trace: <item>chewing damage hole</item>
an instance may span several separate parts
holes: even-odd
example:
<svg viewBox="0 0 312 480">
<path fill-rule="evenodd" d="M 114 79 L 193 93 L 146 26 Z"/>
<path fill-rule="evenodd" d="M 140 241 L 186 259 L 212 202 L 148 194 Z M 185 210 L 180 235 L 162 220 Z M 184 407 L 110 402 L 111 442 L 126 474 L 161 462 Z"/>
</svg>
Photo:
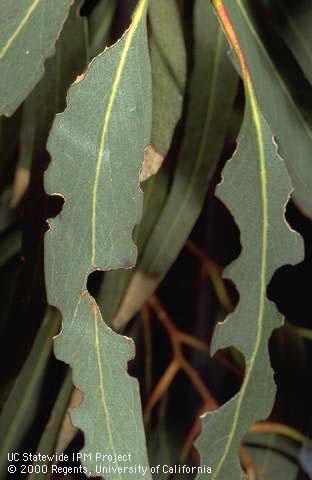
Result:
<svg viewBox="0 0 312 480">
<path fill-rule="evenodd" d="M 228 314 L 235 310 L 236 307 L 239 301 L 240 296 L 236 286 L 232 280 L 225 278 L 224 281 L 225 286 L 228 297 L 231 303 L 227 305 L 232 308 L 226 311 L 227 315 Z"/>
<path fill-rule="evenodd" d="M 312 255 L 312 226 L 311 221 L 303 216 L 295 206 L 291 200 L 287 205 L 286 212 L 286 218 L 291 228 L 300 233 L 303 237 L 305 245 L 305 257 L 303 261 L 296 265 L 284 265 L 275 272 L 268 287 L 267 292 L 269 299 L 276 303 L 277 307 L 282 314 L 286 316 L 287 320 L 293 324 L 306 324 L 308 328 L 310 324 L 310 285 L 306 280 L 311 271 Z"/>
<path fill-rule="evenodd" d="M 54 218 L 59 215 L 60 215 L 61 218 L 62 212 L 62 211 L 65 201 L 64 197 L 62 195 L 54 194 L 55 195 L 50 195 L 46 196 L 46 217 L 48 221 L 50 218 Z"/>
<path fill-rule="evenodd" d="M 100 270 L 97 270 L 89 274 L 87 282 L 87 289 L 90 294 L 93 298 L 97 299 L 104 279 L 104 272 Z"/>
<path fill-rule="evenodd" d="M 286 219 L 292 228 L 302 235 L 305 245 L 305 259 L 296 265 L 284 265 L 276 271 L 268 287 L 267 292 L 269 299 L 275 303 L 278 309 L 286 319 L 283 327 L 275 330 L 270 340 L 270 354 L 271 362 L 275 375 L 275 381 L 277 385 L 277 396 L 273 413 L 275 421 L 288 424 L 301 431 L 307 431 L 306 419 L 310 417 L 312 394 L 310 386 L 312 381 L 311 360 L 312 355 L 310 342 L 302 337 L 296 329 L 298 327 L 311 330 L 310 282 L 306 280 L 310 278 L 312 258 L 312 225 L 311 220 L 303 216 L 291 200 L 286 207 Z"/>
</svg>

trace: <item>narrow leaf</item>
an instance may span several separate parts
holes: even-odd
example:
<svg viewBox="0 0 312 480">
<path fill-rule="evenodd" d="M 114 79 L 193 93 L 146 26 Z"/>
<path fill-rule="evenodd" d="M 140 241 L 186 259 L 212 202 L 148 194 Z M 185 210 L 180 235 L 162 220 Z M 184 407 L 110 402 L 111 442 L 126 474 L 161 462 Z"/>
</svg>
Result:
<svg viewBox="0 0 312 480">
<path fill-rule="evenodd" d="M 52 409 L 50 418 L 42 435 L 36 452 L 37 454 L 53 456 L 58 434 L 63 420 L 73 387 L 71 377 L 71 373 L 69 370 L 64 380 L 58 395 Z M 48 461 L 40 463 L 40 465 L 47 465 L 47 474 L 41 467 L 41 471 L 36 473 L 32 473 L 28 476 L 28 480 L 42 480 L 50 478 L 51 474 L 50 462 Z"/>
<path fill-rule="evenodd" d="M 226 269 L 225 275 L 236 284 L 241 299 L 237 307 L 224 323 L 217 325 L 212 342 L 212 352 L 233 346 L 245 356 L 245 376 L 239 392 L 228 402 L 215 412 L 206 415 L 203 419 L 202 433 L 196 443 L 201 455 L 202 464 L 208 463 L 212 470 L 212 475 L 199 474 L 198 478 L 237 480 L 244 477 L 239 464 L 238 453 L 244 434 L 254 422 L 266 418 L 270 413 L 275 395 L 275 385 L 269 360 L 268 343 L 272 330 L 282 325 L 282 318 L 273 303 L 268 300 L 266 293 L 267 287 L 275 270 L 286 263 L 298 263 L 302 257 L 302 245 L 299 236 L 289 230 L 284 217 L 285 205 L 289 197 L 291 186 L 287 171 L 277 152 L 271 131 L 260 110 L 248 64 L 235 31 L 236 22 L 239 11 L 232 1 L 215 0 L 214 4 L 222 25 L 239 60 L 245 87 L 246 99 L 245 114 L 238 141 L 237 151 L 225 167 L 223 183 L 217 188 L 217 194 L 231 211 L 240 229 L 241 235 L 242 252 L 239 258 Z"/>
<path fill-rule="evenodd" d="M 49 309 L 39 330 L 31 351 L 19 374 L 12 390 L 1 413 L 0 422 L 0 435 L 3 440 L 1 444 L 0 455 L 0 472 L 2 476 L 6 470 L 8 460 L 7 456 L 9 452 L 15 452 L 18 448 L 30 426 L 35 416 L 38 397 L 44 372 L 51 352 L 53 336 L 57 333 L 60 325 L 58 313 L 51 309 Z"/>
<path fill-rule="evenodd" d="M 165 205 L 149 239 L 138 267 L 141 272 L 136 272 L 136 284 L 141 279 L 141 291 L 146 293 L 141 296 L 139 305 L 137 295 L 134 299 L 134 308 L 126 314 L 122 304 L 113 324 L 121 328 L 140 309 L 167 272 L 182 248 L 194 225 L 201 211 L 209 184 L 215 170 L 222 149 L 227 126 L 227 121 L 234 99 L 237 87 L 237 75 L 232 66 L 227 54 L 228 45 L 207 0 L 197 0 L 195 4 L 194 17 L 194 65 L 190 88 L 189 114 L 186 121 L 185 134 L 171 188 Z"/>
<path fill-rule="evenodd" d="M 146 14 L 147 0 L 140 0 L 129 28 L 120 40 L 91 63 L 84 77 L 75 82 L 69 90 L 66 111 L 56 117 L 47 145 L 52 159 L 45 181 L 48 193 L 60 192 L 66 200 L 61 215 L 52 220 L 50 232 L 46 235 L 46 278 L 49 302 L 58 307 L 63 316 L 63 329 L 55 344 L 56 356 L 73 367 L 73 383 L 81 390 L 83 398 L 81 405 L 72 412 L 72 420 L 85 434 L 85 452 L 92 453 L 92 459 L 85 459 L 84 464 L 90 473 L 96 473 L 95 453 L 132 454 L 128 466 L 139 465 L 148 467 L 138 385 L 127 373 L 127 363 L 134 353 L 133 341 L 116 334 L 107 327 L 94 300 L 88 293 L 86 283 L 89 274 L 96 269 L 108 270 L 132 266 L 136 258 L 136 250 L 131 237 L 134 225 L 140 220 L 142 196 L 138 186 L 139 168 L 143 161 L 144 149 L 150 141 L 151 119 L 151 79 L 146 30 Z M 129 471 L 121 474 L 111 471 L 105 474 L 106 479 L 133 478 Z M 102 466 L 111 466 L 106 457 Z"/>
<path fill-rule="evenodd" d="M 43 62 L 53 54 L 55 42 L 61 30 L 73 0 L 30 0 L 3 0 L 1 7 L 0 37 L 0 113 L 9 116 L 16 110 L 42 76 L 44 71 Z"/>
<path fill-rule="evenodd" d="M 183 101 L 186 78 L 186 53 L 184 39 L 182 20 L 178 5 L 176 0 L 151 0 L 149 8 L 149 14 L 148 16 L 150 28 L 150 47 L 152 70 L 153 92 L 153 112 L 152 135 L 152 143 L 158 152 L 163 156 L 165 156 L 170 146 L 174 130 L 182 112 Z"/>
<path fill-rule="evenodd" d="M 87 48 L 86 19 L 79 16 L 80 0 L 74 0 L 60 36 L 56 42 L 55 55 L 46 62 L 44 76 L 25 101 L 22 108 L 22 113 L 20 133 L 20 148 L 18 162 L 16 169 L 10 206 L 12 208 L 16 207 L 29 186 L 31 168 L 33 160 L 45 151 L 46 143 L 53 119 L 56 113 L 64 109 L 67 89 L 74 80 L 87 66 Z M 50 101 L 46 102 L 48 97 Z"/>
<path fill-rule="evenodd" d="M 10 208 L 15 208 L 27 190 L 29 184 L 31 167 L 34 150 L 36 134 L 36 127 L 37 121 L 36 112 L 32 100 L 33 100 L 31 95 L 30 98 L 31 102 L 26 100 L 23 105 L 21 121 L 19 157 L 14 178 L 12 195 L 10 203 Z"/>
<path fill-rule="evenodd" d="M 107 45 L 110 37 L 111 29 L 114 16 L 117 6 L 117 0 L 100 0 L 91 13 L 88 20 L 89 26 L 89 30 L 90 44 L 89 48 L 91 57 L 95 56 L 102 52 Z"/>
<path fill-rule="evenodd" d="M 286 21 L 286 25 L 282 27 L 282 34 L 284 39 L 296 58 L 309 82 L 312 84 L 312 52 L 311 48 L 312 42 L 312 31 L 311 27 L 312 19 L 312 3 L 308 0 L 304 0 L 299 3 L 294 3 L 292 8 L 290 3 L 285 1 L 278 1 L 277 4 L 284 15 Z"/>
<path fill-rule="evenodd" d="M 20 146 L 19 155 L 18 166 L 26 169 L 30 171 L 31 167 L 33 154 L 34 150 L 36 131 L 36 126 L 37 122 L 36 115 L 36 102 L 34 102 L 36 96 L 30 95 L 28 99 L 24 103 L 22 107 L 21 125 L 20 134 Z"/>
<path fill-rule="evenodd" d="M 152 136 L 151 141 L 157 152 L 152 148 L 146 149 L 144 158 L 145 168 L 148 160 L 160 167 L 164 157 L 168 152 L 176 125 L 181 116 L 183 103 L 186 78 L 186 55 L 182 21 L 177 1 L 157 0 L 152 0 L 149 5 L 148 17 L 149 25 L 149 44 L 151 57 L 152 75 L 153 105 Z M 115 328 L 120 328 L 137 310 L 146 299 L 146 286 L 149 294 L 150 290 L 150 282 L 141 281 L 142 275 L 137 275 L 132 271 L 119 271 L 117 272 L 108 272 L 105 276 L 98 299 L 101 310 L 109 325 L 119 309 L 118 318 L 114 324 Z M 142 188 L 144 192 L 144 203 L 142 220 L 135 232 L 135 236 L 140 256 L 141 256 L 147 239 L 153 228 L 164 205 L 164 199 L 168 190 L 169 177 L 167 169 L 162 167 L 157 175 L 144 182 Z M 136 277 L 133 285 L 127 290 L 134 273 Z"/>
<path fill-rule="evenodd" d="M 295 100 L 287 82 L 272 60 L 257 30 L 250 8 L 248 0 L 232 0 L 231 5 L 225 4 L 233 17 L 236 33 L 247 62 L 250 73 L 252 77 L 260 108 L 273 131 L 279 146 L 279 152 L 284 159 L 291 178 L 294 189 L 293 198 L 304 214 L 312 217 L 312 201 L 311 197 L 312 183 L 312 170 L 311 166 L 312 150 L 312 129 L 311 124 L 307 119 L 303 110 L 301 110 Z"/>
<path fill-rule="evenodd" d="M 299 471 L 299 467 L 298 460 L 300 449 L 299 445 L 279 435 L 273 434 L 268 434 L 253 433 L 246 436 L 244 440 L 248 454 L 251 456 L 258 474 L 256 478 L 257 480 L 262 478 L 273 479 L 282 478 L 285 480 L 297 480 Z"/>
<path fill-rule="evenodd" d="M 55 114 L 63 110 L 66 105 L 66 94 L 69 87 L 76 77 L 86 69 L 88 61 L 87 50 L 86 19 L 79 15 L 79 9 L 81 4 L 81 0 L 75 0 L 72 6 L 56 45 L 54 56 L 47 61 L 45 65 L 45 73 L 43 77 L 24 103 L 20 138 L 21 148 L 19 162 L 22 165 L 30 168 L 33 159 L 45 150 L 48 136 Z"/>
<path fill-rule="evenodd" d="M 189 114 L 186 124 L 184 139 L 168 200 L 164 210 L 145 251 L 141 266 L 144 271 L 150 275 L 162 278 L 169 268 L 183 246 L 201 211 L 210 180 L 213 174 L 222 149 L 227 125 L 227 117 L 232 106 L 237 86 L 237 77 L 228 58 L 227 51 L 227 45 L 213 13 L 205 0 L 198 0 L 195 4 L 194 19 L 195 52 L 193 76 L 191 80 Z M 226 87 L 227 95 L 220 95 Z"/>
<path fill-rule="evenodd" d="M 157 281 L 143 275 L 141 271 L 127 270 L 107 272 L 106 274 L 98 296 L 98 301 L 102 312 L 109 326 L 114 318 L 114 327 L 119 329 L 139 310 L 151 291 L 157 286 Z M 135 230 L 134 236 L 138 249 L 139 257 L 138 264 L 140 261 L 149 237 L 156 224 L 165 204 L 168 192 L 170 180 L 170 176 L 168 170 L 164 164 L 158 174 L 145 181 L 142 187 L 144 193 L 143 212 L 142 220 Z"/>
</svg>

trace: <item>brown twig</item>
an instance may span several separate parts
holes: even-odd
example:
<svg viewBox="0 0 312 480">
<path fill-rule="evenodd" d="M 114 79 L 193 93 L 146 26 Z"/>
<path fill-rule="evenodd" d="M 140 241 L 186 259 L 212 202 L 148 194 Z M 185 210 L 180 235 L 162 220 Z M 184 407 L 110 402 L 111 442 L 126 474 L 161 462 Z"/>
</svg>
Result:
<svg viewBox="0 0 312 480">
<path fill-rule="evenodd" d="M 144 409 L 144 419 L 147 420 L 151 411 L 155 405 L 160 399 L 170 386 L 178 371 L 180 367 L 174 359 L 171 362 L 158 382 L 148 399 Z"/>
<path fill-rule="evenodd" d="M 204 342 L 178 330 L 170 318 L 168 314 L 159 301 L 156 296 L 152 296 L 148 303 L 168 333 L 170 338 L 173 354 L 173 358 L 151 394 L 145 406 L 144 413 L 145 420 L 149 416 L 150 412 L 155 405 L 171 384 L 176 375 L 179 370 L 183 370 L 189 378 L 203 400 L 210 410 L 217 408 L 217 403 L 197 373 L 184 357 L 181 345 L 185 344 L 204 351 L 209 351 L 208 345 Z"/>
<path fill-rule="evenodd" d="M 257 476 L 262 476 L 263 478 L 263 472 L 254 462 L 244 447 L 240 447 L 239 456 L 240 454 L 240 460 L 243 467 L 247 475 L 247 479 L 250 480 L 256 480 Z"/>
<path fill-rule="evenodd" d="M 252 425 L 249 430 L 250 433 L 274 433 L 282 435 L 287 437 L 299 443 L 304 444 L 312 444 L 312 440 L 304 436 L 302 433 L 291 427 L 277 422 L 272 422 L 266 421 L 268 422 L 258 422 Z"/>
<path fill-rule="evenodd" d="M 226 286 L 221 274 L 223 269 L 215 262 L 208 257 L 206 253 L 199 248 L 189 239 L 186 243 L 186 247 L 189 251 L 191 253 L 201 261 L 203 269 L 204 274 L 209 276 L 211 280 L 215 290 L 217 296 L 220 303 L 223 307 L 228 314 L 234 310 L 234 306 L 227 291 Z M 244 373 L 240 366 L 233 363 L 219 350 L 215 355 L 218 360 L 219 360 L 241 378 L 243 377 Z"/>
<path fill-rule="evenodd" d="M 188 363 L 183 354 L 181 346 L 185 344 L 198 349 L 209 353 L 209 346 L 203 341 L 181 331 L 177 328 L 155 295 L 149 299 L 148 305 L 157 315 L 159 320 L 167 331 L 169 335 L 172 347 L 173 354 L 173 358 L 148 399 L 144 411 L 144 416 L 145 422 L 149 417 L 151 410 L 169 388 L 179 370 L 183 370 L 186 374 L 204 401 L 204 407 L 201 412 L 213 411 L 218 408 L 218 404 L 201 379 L 196 370 Z M 180 461 L 184 462 L 191 450 L 195 438 L 200 434 L 201 424 L 200 418 L 196 418 L 192 428 L 187 437 L 181 452 Z M 241 446 L 240 453 L 240 458 L 249 480 L 254 480 L 258 471 L 257 467 L 245 449 Z M 239 372 L 241 377 L 243 372 Z"/>
</svg>

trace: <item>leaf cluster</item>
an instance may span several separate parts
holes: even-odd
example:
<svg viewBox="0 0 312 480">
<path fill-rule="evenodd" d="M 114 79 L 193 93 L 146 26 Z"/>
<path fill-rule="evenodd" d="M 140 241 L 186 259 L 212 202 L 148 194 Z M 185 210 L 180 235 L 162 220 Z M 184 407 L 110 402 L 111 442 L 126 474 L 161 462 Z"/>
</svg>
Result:
<svg viewBox="0 0 312 480">
<path fill-rule="evenodd" d="M 304 480 L 311 477 L 311 321 L 307 275 L 311 273 L 312 103 L 311 6 L 309 0 L 211 0 L 1 0 L 0 41 L 0 260 L 2 358 L 0 430 L 0 480 L 8 478 L 8 452 L 48 454 L 82 453 L 81 464 L 89 474 L 97 474 L 96 452 L 102 452 L 101 468 L 109 467 L 108 455 L 131 454 L 132 464 L 147 468 L 146 478 L 164 480 L 186 478 L 223 480 L 256 479 Z M 44 471 L 37 473 L 29 461 L 27 465 L 27 480 L 54 480 L 49 460 Z M 181 466 L 195 467 L 196 474 L 179 474 Z M 122 480 L 134 478 L 129 469 L 118 475 Z M 172 468 L 172 474 L 152 469 L 158 465 Z M 115 472 L 106 472 L 104 479 L 116 480 Z M 79 460 L 62 466 L 79 467 Z M 86 477 L 73 473 L 73 480 Z"/>
</svg>

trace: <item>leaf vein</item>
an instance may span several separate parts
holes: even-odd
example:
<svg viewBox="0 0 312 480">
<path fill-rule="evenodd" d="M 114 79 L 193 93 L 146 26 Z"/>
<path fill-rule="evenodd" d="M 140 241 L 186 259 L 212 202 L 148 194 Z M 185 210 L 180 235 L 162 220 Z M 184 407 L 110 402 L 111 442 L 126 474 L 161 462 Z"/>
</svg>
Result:
<svg viewBox="0 0 312 480">
<path fill-rule="evenodd" d="M 141 0 L 134 14 L 132 23 L 127 33 L 124 47 L 121 54 L 112 85 L 111 92 L 107 108 L 104 115 L 100 141 L 99 151 L 97 156 L 95 176 L 92 194 L 92 258 L 91 256 L 92 265 L 95 266 L 96 250 L 96 203 L 101 169 L 107 134 L 116 96 L 131 45 L 134 34 L 144 13 L 148 0 Z"/>
</svg>

